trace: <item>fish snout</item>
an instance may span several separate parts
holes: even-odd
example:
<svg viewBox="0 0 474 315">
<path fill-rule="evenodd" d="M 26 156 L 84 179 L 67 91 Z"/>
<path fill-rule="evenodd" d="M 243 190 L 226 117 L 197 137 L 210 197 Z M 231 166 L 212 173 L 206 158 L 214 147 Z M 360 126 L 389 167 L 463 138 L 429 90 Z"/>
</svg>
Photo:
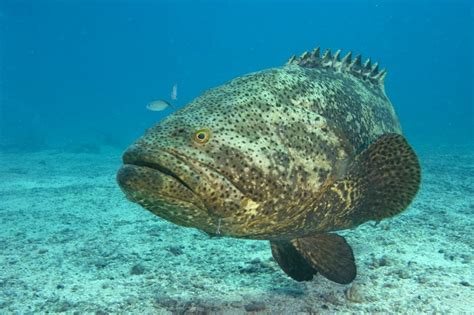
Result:
<svg viewBox="0 0 474 315">
<path fill-rule="evenodd" d="M 134 164 L 138 161 L 142 159 L 140 156 L 143 156 L 143 150 L 138 148 L 136 145 L 131 145 L 131 146 L 127 148 L 125 152 L 123 153 L 122 158 L 123 164 Z"/>
<path fill-rule="evenodd" d="M 125 151 L 122 156 L 123 165 L 121 166 L 116 175 L 116 179 L 118 183 L 121 188 L 128 196 L 131 192 L 135 192 L 142 189 L 145 184 L 147 178 L 150 178 L 149 172 L 141 166 L 146 165 L 146 161 L 150 159 L 150 154 L 145 150 L 141 147 L 134 144 L 129 147 Z"/>
<path fill-rule="evenodd" d="M 136 181 L 138 177 L 137 170 L 138 169 L 130 165 L 123 165 L 118 171 L 116 175 L 116 180 L 119 185 L 119 186 L 127 196 L 129 192 L 133 190 L 136 185 Z"/>
</svg>

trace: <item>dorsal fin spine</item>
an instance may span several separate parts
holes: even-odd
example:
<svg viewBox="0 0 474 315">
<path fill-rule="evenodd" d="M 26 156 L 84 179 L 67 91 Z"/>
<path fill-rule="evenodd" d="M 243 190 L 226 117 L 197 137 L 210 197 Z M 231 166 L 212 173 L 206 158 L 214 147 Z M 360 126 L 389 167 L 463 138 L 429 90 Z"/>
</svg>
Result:
<svg viewBox="0 0 474 315">
<path fill-rule="evenodd" d="M 332 57 L 330 49 L 326 49 L 320 57 L 320 47 L 318 47 L 309 52 L 305 52 L 299 57 L 292 56 L 288 61 L 286 65 L 298 65 L 302 67 L 313 68 L 331 68 L 338 72 L 342 72 L 347 73 L 366 81 L 379 85 L 383 85 L 387 72 L 386 70 L 378 71 L 379 67 L 376 61 L 373 65 L 369 57 L 362 65 L 362 58 L 360 54 L 353 59 L 352 58 L 352 52 L 349 52 L 340 60 L 341 50 L 337 50 Z"/>
<path fill-rule="evenodd" d="M 354 59 L 350 65 L 349 67 L 354 70 L 357 71 L 358 71 L 361 65 L 361 56 L 359 53 Z"/>
<path fill-rule="evenodd" d="M 288 61 L 287 60 L 287 64 L 295 64 L 297 63 L 296 60 L 297 59 L 295 55 L 292 55 Z"/>
<path fill-rule="evenodd" d="M 331 53 L 330 49 L 326 49 L 322 57 L 323 61 L 325 61 L 331 58 Z"/>
<path fill-rule="evenodd" d="M 372 67 L 371 72 L 370 70 L 370 75 L 373 76 L 375 76 L 378 72 L 378 63 L 376 62 Z"/>
<path fill-rule="evenodd" d="M 344 56 L 341 62 L 344 64 L 349 65 L 351 63 L 352 53 L 353 52 L 348 52 L 345 57 Z"/>
<path fill-rule="evenodd" d="M 387 73 L 388 72 L 384 69 L 382 70 L 377 74 L 375 78 L 380 82 L 383 83 Z"/>
<path fill-rule="evenodd" d="M 364 63 L 363 67 L 367 70 L 371 70 L 371 61 L 369 57 Z"/>
<path fill-rule="evenodd" d="M 314 49 L 313 50 L 311 53 L 311 57 L 314 58 L 319 58 L 320 54 L 320 47 L 318 47 Z"/>
</svg>

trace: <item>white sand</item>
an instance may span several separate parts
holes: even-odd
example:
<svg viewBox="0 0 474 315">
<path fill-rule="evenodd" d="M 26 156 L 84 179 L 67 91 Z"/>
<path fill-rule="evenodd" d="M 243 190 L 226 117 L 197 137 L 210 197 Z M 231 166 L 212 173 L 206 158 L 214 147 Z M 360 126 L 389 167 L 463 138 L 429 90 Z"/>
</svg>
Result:
<svg viewBox="0 0 474 315">
<path fill-rule="evenodd" d="M 271 258 L 268 242 L 209 238 L 196 230 L 182 228 L 166 222 L 126 200 L 115 182 L 115 173 L 120 164 L 120 151 L 104 148 L 102 154 L 78 154 L 50 151 L 29 154 L 0 153 L 0 313 L 63 312 L 73 313 L 94 312 L 100 314 L 122 312 L 144 313 L 225 314 L 245 314 L 247 309 L 263 314 L 283 314 L 388 312 L 417 313 L 474 313 L 474 154 L 471 148 L 419 149 L 423 167 L 423 187 L 416 200 L 408 210 L 396 218 L 384 221 L 376 226 L 371 221 L 356 229 L 342 233 L 353 247 L 358 267 L 358 276 L 352 285 L 338 285 L 318 276 L 311 282 L 299 283 L 288 278 Z"/>
</svg>

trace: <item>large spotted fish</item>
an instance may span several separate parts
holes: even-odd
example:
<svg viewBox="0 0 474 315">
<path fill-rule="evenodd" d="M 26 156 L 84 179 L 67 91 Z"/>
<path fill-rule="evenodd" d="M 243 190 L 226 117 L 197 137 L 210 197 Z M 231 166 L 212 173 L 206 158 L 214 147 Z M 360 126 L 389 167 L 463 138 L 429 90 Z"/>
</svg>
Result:
<svg viewBox="0 0 474 315">
<path fill-rule="evenodd" d="M 209 90 L 186 106 L 149 130 L 124 152 L 122 166 L 117 175 L 118 182 L 127 197 L 157 215 L 178 225 L 197 228 L 209 234 L 270 241 L 273 257 L 287 274 L 298 281 L 310 280 L 317 272 L 337 283 L 349 283 L 356 277 L 356 268 L 352 250 L 343 237 L 332 232 L 357 226 L 369 220 L 380 220 L 398 214 L 408 206 L 418 191 L 420 180 L 420 167 L 415 153 L 401 134 L 400 124 L 392 106 L 385 93 L 383 83 L 386 73 L 368 60 L 362 65 L 360 55 L 353 59 L 350 52 L 342 59 L 338 50 L 333 56 L 328 49 L 321 57 L 318 48 L 297 58 L 292 57 L 285 66 L 248 74 Z"/>
</svg>

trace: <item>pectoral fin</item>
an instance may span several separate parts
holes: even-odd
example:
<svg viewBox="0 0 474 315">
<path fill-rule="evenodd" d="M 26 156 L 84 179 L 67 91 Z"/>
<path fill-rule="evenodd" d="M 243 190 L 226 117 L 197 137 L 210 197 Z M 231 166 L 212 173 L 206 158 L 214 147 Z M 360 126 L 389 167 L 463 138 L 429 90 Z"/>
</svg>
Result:
<svg viewBox="0 0 474 315">
<path fill-rule="evenodd" d="M 356 277 L 356 267 L 352 250 L 344 238 L 336 234 L 319 234 L 314 236 L 294 239 L 290 241 L 271 241 L 271 247 L 273 256 L 285 273 L 297 281 L 307 281 L 312 279 L 317 272 L 332 281 L 342 284 L 350 283 Z"/>
<path fill-rule="evenodd" d="M 312 267 L 298 251 L 294 245 L 292 241 L 282 240 L 284 241 L 270 241 L 272 255 L 277 262 L 286 274 L 292 278 L 297 281 L 308 281 L 312 279 L 313 275 L 317 274 L 317 270 Z"/>
<path fill-rule="evenodd" d="M 364 151 L 357 155 L 349 166 L 344 177 L 328 184 L 321 190 L 320 197 L 317 201 L 314 211 L 318 213 L 325 213 L 320 223 L 323 230 L 335 230 L 353 227 L 370 220 L 380 221 L 385 218 L 393 216 L 401 212 L 408 206 L 415 196 L 419 188 L 421 176 L 419 163 L 416 155 L 403 136 L 396 134 L 387 134 L 380 137 Z"/>
<path fill-rule="evenodd" d="M 345 184 L 349 184 L 354 193 L 354 197 L 359 196 L 360 200 L 353 205 L 355 205 L 351 211 L 353 216 L 359 217 L 362 222 L 369 220 L 379 220 L 396 215 L 405 209 L 411 202 L 414 198 L 419 188 L 421 177 L 421 171 L 417 156 L 406 140 L 402 135 L 394 134 L 387 134 L 380 137 L 366 150 L 359 155 L 351 166 L 348 173 Z"/>
</svg>

